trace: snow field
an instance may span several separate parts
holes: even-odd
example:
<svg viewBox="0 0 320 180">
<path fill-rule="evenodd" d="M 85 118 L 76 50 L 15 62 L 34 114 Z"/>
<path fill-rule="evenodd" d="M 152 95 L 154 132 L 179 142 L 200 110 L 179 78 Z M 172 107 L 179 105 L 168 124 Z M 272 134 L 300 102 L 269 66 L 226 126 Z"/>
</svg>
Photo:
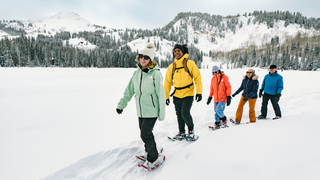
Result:
<svg viewBox="0 0 320 180">
<path fill-rule="evenodd" d="M 206 105 L 211 77 L 210 69 L 202 69 L 203 97 L 202 102 L 194 102 L 192 110 L 195 126 L 195 133 L 201 137 L 195 142 L 171 142 L 165 137 L 175 135 L 178 131 L 174 106 L 171 99 L 171 104 L 167 107 L 166 118 L 163 122 L 157 121 L 154 130 L 157 145 L 164 148 L 163 153 L 166 157 L 166 161 L 158 170 L 151 172 L 146 172 L 137 166 L 138 162 L 134 156 L 141 153 L 144 149 L 140 139 L 134 99 L 133 98 L 121 115 L 116 114 L 115 109 L 120 98 L 135 69 L 111 69 L 80 68 L 76 69 L 44 68 L 0 68 L 0 145 L 0 179 L 122 179 L 216 179 L 319 179 L 320 157 L 318 152 L 320 145 L 318 138 L 320 134 L 318 130 L 320 123 L 317 119 L 318 115 L 320 90 L 318 81 L 320 72 L 289 71 L 279 72 L 284 78 L 284 89 L 280 101 L 283 118 L 273 121 L 274 113 L 272 107 L 269 102 L 268 113 L 269 120 L 258 121 L 254 124 L 242 125 L 236 125 L 229 123 L 230 128 L 212 131 L 207 126 L 213 124 L 213 104 Z M 232 87 L 232 92 L 236 91 L 241 82 L 246 69 L 229 70 L 223 69 L 229 77 Z M 231 105 L 226 107 L 225 114 L 229 117 L 234 117 L 240 95 L 232 99 Z M 259 77 L 260 87 L 264 76 L 268 71 L 264 69 L 255 69 Z M 248 122 L 248 105 L 245 105 L 242 122 Z M 256 115 L 260 114 L 261 98 L 256 102 Z M 167 69 L 161 69 L 163 77 Z"/>
</svg>

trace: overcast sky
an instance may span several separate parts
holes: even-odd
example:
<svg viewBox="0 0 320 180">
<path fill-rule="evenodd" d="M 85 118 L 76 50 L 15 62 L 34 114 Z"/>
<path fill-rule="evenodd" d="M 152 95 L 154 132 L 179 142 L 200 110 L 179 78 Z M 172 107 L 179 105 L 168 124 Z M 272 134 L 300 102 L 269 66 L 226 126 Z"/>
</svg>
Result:
<svg viewBox="0 0 320 180">
<path fill-rule="evenodd" d="M 196 12 L 207 13 L 211 15 L 220 15 L 224 16 L 242 14 L 252 12 L 256 10 L 276 11 L 278 10 L 282 11 L 299 12 L 308 17 L 313 17 L 320 18 L 320 0 L 233 0 L 154 0 L 156 1 L 148 0 L 56 0 L 52 1 L 48 0 L 0 0 L 0 20 L 24 20 L 35 19 L 55 15 L 62 11 L 71 11 L 76 13 L 93 24 L 110 27 L 123 29 L 128 28 L 137 28 L 148 29 L 161 28 L 171 21 L 180 12 Z"/>
</svg>

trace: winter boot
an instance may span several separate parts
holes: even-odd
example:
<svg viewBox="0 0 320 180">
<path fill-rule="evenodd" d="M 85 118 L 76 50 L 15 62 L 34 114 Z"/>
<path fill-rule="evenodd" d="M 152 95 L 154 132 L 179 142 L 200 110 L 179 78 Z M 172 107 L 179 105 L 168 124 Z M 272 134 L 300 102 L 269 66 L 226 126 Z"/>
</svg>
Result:
<svg viewBox="0 0 320 180">
<path fill-rule="evenodd" d="M 174 137 L 173 138 L 173 139 L 178 140 L 183 140 L 186 136 L 185 132 L 180 132 Z"/>
<path fill-rule="evenodd" d="M 194 138 L 195 134 L 194 135 L 194 131 L 189 131 L 188 136 L 186 137 Z"/>
<path fill-rule="evenodd" d="M 215 122 L 215 128 L 218 129 L 220 128 L 220 120 L 219 122 Z"/>
<path fill-rule="evenodd" d="M 225 125 L 227 124 L 227 119 L 225 115 L 224 117 L 220 118 L 219 118 L 221 122 L 222 120 L 222 124 Z"/>
<path fill-rule="evenodd" d="M 272 119 L 275 120 L 282 118 L 279 116 L 277 116 Z"/>
<path fill-rule="evenodd" d="M 199 136 L 194 134 L 194 131 L 189 131 L 188 135 L 184 138 L 188 141 L 196 141 L 199 137 Z"/>
<path fill-rule="evenodd" d="M 256 118 L 259 120 L 267 118 L 265 117 L 261 115 L 260 115 Z"/>
</svg>

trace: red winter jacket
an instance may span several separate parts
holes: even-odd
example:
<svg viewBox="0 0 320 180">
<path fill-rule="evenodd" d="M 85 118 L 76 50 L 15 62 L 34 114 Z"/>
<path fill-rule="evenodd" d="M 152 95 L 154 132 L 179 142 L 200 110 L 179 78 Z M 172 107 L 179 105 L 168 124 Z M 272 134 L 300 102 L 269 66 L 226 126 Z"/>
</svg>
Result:
<svg viewBox="0 0 320 180">
<path fill-rule="evenodd" d="M 215 103 L 220 102 L 227 102 L 227 96 L 231 96 L 231 84 L 230 84 L 228 76 L 225 75 L 223 71 L 222 74 L 219 74 L 215 73 L 211 80 L 210 91 L 209 97 L 212 97 L 214 94 L 214 101 Z M 222 75 L 222 79 L 221 77 Z"/>
</svg>

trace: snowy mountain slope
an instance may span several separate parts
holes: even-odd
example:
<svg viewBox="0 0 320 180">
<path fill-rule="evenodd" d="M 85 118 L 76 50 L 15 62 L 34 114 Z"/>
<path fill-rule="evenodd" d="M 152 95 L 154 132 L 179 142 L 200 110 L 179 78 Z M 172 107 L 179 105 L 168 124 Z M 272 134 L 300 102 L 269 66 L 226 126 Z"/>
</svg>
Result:
<svg viewBox="0 0 320 180">
<path fill-rule="evenodd" d="M 177 31 L 184 26 L 180 24 L 187 23 L 188 41 L 190 43 L 192 43 L 197 47 L 203 51 L 209 53 L 209 51 L 220 51 L 225 52 L 233 50 L 240 48 L 245 48 L 251 45 L 254 45 L 260 48 L 267 43 L 270 43 L 271 39 L 275 37 L 275 36 L 279 36 L 280 41 L 283 42 L 288 38 L 296 36 L 298 33 L 305 34 L 309 35 L 309 37 L 320 34 L 320 32 L 312 28 L 310 29 L 306 29 L 296 24 L 285 27 L 285 21 L 274 22 L 274 28 L 269 28 L 265 23 L 257 24 L 259 23 L 254 24 L 253 22 L 254 16 L 239 16 L 237 21 L 242 22 L 242 26 L 237 25 L 235 33 L 229 30 L 226 30 L 219 32 L 219 28 L 215 27 L 208 26 L 205 21 L 200 25 L 205 27 L 201 31 L 195 30 L 194 31 L 195 27 L 191 25 L 193 20 L 191 19 L 200 19 L 197 17 L 190 17 L 188 21 L 177 21 L 173 26 Z M 223 18 L 222 26 L 227 26 L 228 18 Z M 194 38 L 197 38 L 199 42 L 195 43 Z M 222 34 L 225 36 L 222 37 L 218 34 Z M 216 39 L 212 42 L 212 38 Z M 250 23 L 248 24 L 249 19 Z"/>
<path fill-rule="evenodd" d="M 51 35 L 55 35 L 57 33 L 65 31 L 69 31 L 71 34 L 75 32 L 75 33 L 85 31 L 91 31 L 93 32 L 99 30 L 105 30 L 106 32 L 110 30 L 112 28 L 106 28 L 100 27 L 90 23 L 89 21 L 81 17 L 77 14 L 73 12 L 65 11 L 64 11 L 55 15 L 37 19 L 32 19 L 27 21 L 11 22 L 6 25 L 10 27 L 17 29 L 24 29 L 28 35 L 37 37 L 37 34 Z"/>
<path fill-rule="evenodd" d="M 206 105 L 211 75 L 210 69 L 201 69 L 203 88 L 203 101 L 193 103 L 192 112 L 195 124 L 195 131 L 200 137 L 198 141 L 192 143 L 167 141 L 166 135 L 176 135 L 178 129 L 174 107 L 172 103 L 166 109 L 166 121 L 156 123 L 154 130 L 157 145 L 164 148 L 164 154 L 167 158 L 165 165 L 153 172 L 146 172 L 137 166 L 135 155 L 143 151 L 143 144 L 140 140 L 134 100 L 129 103 L 121 116 L 114 111 L 131 76 L 135 69 L 131 68 L 126 69 L 116 68 L 103 69 L 93 68 L 0 68 L 0 112 L 1 116 L 0 137 L 0 143 L 4 148 L 0 148 L 0 179 L 56 179 L 188 179 L 247 179 L 319 179 L 320 157 L 318 151 L 320 145 L 317 139 L 320 135 L 318 129 L 319 104 L 320 92 L 318 80 L 320 75 L 318 71 L 287 71 L 279 72 L 284 78 L 284 89 L 280 101 L 283 118 L 276 121 L 271 120 L 259 121 L 255 124 L 236 126 L 230 123 L 230 128 L 213 132 L 206 127 L 213 124 L 213 105 Z M 238 88 L 246 69 L 224 70 L 229 77 L 233 93 Z M 225 112 L 228 117 L 234 116 L 241 95 L 232 99 L 231 105 L 226 108 Z M 260 83 L 267 71 L 262 69 L 256 69 Z M 248 106 L 245 105 L 242 122 L 248 122 Z M 259 114 L 261 102 L 260 97 L 256 104 L 256 114 Z M 268 110 L 268 117 L 273 117 L 274 113 L 270 104 Z M 163 76 L 167 69 L 161 69 Z"/>
<path fill-rule="evenodd" d="M 78 32 L 79 30 L 84 31 L 95 31 L 96 29 L 93 24 L 92 24 L 88 21 L 82 18 L 77 14 L 72 12 L 61 12 L 57 14 L 57 15 L 45 17 L 45 18 L 27 21 L 30 23 L 32 23 L 33 27 L 33 29 L 35 29 L 42 32 L 47 32 L 54 35 L 56 32 L 67 31 L 74 32 Z"/>
<path fill-rule="evenodd" d="M 268 27 L 266 23 L 254 23 L 255 16 L 246 16 L 240 15 L 232 18 L 228 17 L 221 17 L 222 19 L 221 24 L 215 25 L 210 24 L 208 21 L 214 19 L 202 19 L 192 15 L 185 17 L 181 17 L 178 15 L 174 20 L 175 23 L 170 23 L 164 28 L 159 31 L 160 29 L 150 30 L 154 34 L 168 32 L 164 39 L 163 34 L 159 36 L 147 36 L 143 39 L 149 39 L 153 42 L 159 42 L 161 44 L 174 44 L 178 42 L 192 44 L 207 54 L 211 51 L 215 52 L 220 51 L 225 52 L 254 45 L 261 49 L 266 43 L 270 43 L 271 38 L 278 36 L 280 43 L 299 34 L 305 34 L 310 37 L 320 34 L 320 32 L 312 28 L 307 29 L 297 24 L 290 24 L 285 28 L 285 21 L 281 20 L 274 22 L 273 28 Z M 137 44 L 146 42 L 136 37 L 135 39 L 129 42 L 121 36 L 126 30 L 115 30 L 111 28 L 104 28 L 100 26 L 95 26 L 77 14 L 72 12 L 61 12 L 56 15 L 33 20 L 18 22 L 10 22 L 7 26 L 24 29 L 27 33 L 27 35 L 35 37 L 39 34 L 49 35 L 53 35 L 59 32 L 65 31 L 76 32 L 89 31 L 91 32 L 100 31 L 107 35 L 113 37 L 123 43 L 127 44 L 132 48 L 143 46 Z M 164 47 L 158 50 L 160 54 L 172 53 L 170 49 Z M 238 21 L 234 28 L 234 32 L 229 28 L 227 28 L 231 21 Z M 136 31 L 134 35 L 135 36 L 142 32 Z M 7 35 L 5 34 L 0 36 L 2 38 Z M 129 33 L 133 33 L 133 31 L 129 31 Z M 178 39 L 171 37 L 179 37 Z M 199 24 L 194 23 L 199 21 Z"/>
</svg>

